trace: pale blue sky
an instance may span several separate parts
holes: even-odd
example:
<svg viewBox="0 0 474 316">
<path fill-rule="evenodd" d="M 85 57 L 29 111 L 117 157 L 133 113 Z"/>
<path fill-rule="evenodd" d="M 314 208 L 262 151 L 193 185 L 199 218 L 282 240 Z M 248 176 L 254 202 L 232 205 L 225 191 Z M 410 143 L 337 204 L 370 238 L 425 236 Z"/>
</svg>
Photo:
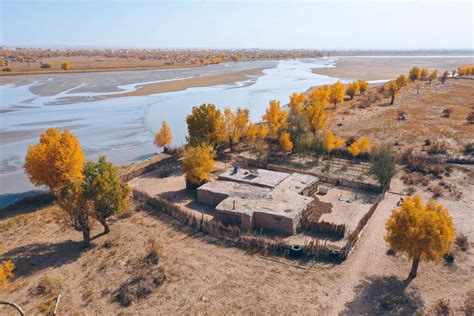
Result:
<svg viewBox="0 0 474 316">
<path fill-rule="evenodd" d="M 422 1 L 383 1 L 330 0 L 312 1 L 193 1 L 178 0 L 168 2 L 160 1 L 123 1 L 38 0 L 34 1 L 12 0 L 0 0 L 1 19 L 0 44 L 12 46 L 58 46 L 133 47 L 194 48 L 275 48 L 358 49 L 370 48 L 381 49 L 473 48 L 473 1 Z"/>
</svg>

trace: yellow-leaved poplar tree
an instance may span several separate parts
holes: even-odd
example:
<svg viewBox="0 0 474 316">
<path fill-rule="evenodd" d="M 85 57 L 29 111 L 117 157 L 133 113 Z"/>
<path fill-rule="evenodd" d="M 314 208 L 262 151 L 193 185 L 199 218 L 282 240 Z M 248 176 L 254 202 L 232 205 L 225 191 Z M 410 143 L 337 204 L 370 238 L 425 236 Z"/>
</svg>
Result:
<svg viewBox="0 0 474 316">
<path fill-rule="evenodd" d="M 325 126 L 327 121 L 327 116 L 326 109 L 328 102 L 329 94 L 329 90 L 325 87 L 320 87 L 312 91 L 307 107 L 305 109 L 305 113 L 307 117 L 308 124 L 312 132 L 315 133 L 322 130 Z"/>
<path fill-rule="evenodd" d="M 420 79 L 421 77 L 421 71 L 419 67 L 414 67 L 410 69 L 409 74 L 408 76 L 410 80 L 415 81 Z"/>
<path fill-rule="evenodd" d="M 0 288 L 4 287 L 5 286 L 9 283 L 9 278 L 13 276 L 13 272 L 15 268 L 14 262 L 7 260 L 6 261 L 2 261 L 0 264 Z"/>
<path fill-rule="evenodd" d="M 435 80 L 437 77 L 438 72 L 436 69 L 432 71 L 428 76 L 429 83 L 431 84 L 433 80 Z"/>
<path fill-rule="evenodd" d="M 287 111 L 283 110 L 280 105 L 280 102 L 276 100 L 271 100 L 265 114 L 262 116 L 262 120 L 268 123 L 268 136 L 272 138 L 276 138 L 280 130 L 286 127 L 287 123 L 287 115 L 288 115 Z"/>
<path fill-rule="evenodd" d="M 427 80 L 428 76 L 429 76 L 429 72 L 428 69 L 424 68 L 420 70 L 420 80 Z"/>
<path fill-rule="evenodd" d="M 326 148 L 327 151 L 330 152 L 334 150 L 334 149 L 338 149 L 343 147 L 345 143 L 344 139 L 336 137 L 333 133 L 332 131 L 328 130 L 325 133 L 324 137 Z"/>
<path fill-rule="evenodd" d="M 61 65 L 61 68 L 66 71 L 71 69 L 72 67 L 71 63 L 67 62 L 63 62 Z"/>
<path fill-rule="evenodd" d="M 363 80 L 359 80 L 358 82 L 359 86 L 359 90 L 361 94 L 362 95 L 363 95 L 367 92 L 368 88 L 368 84 L 367 81 Z"/>
<path fill-rule="evenodd" d="M 163 120 L 162 125 L 162 126 L 159 132 L 155 134 L 154 144 L 159 147 L 164 147 L 164 151 L 166 152 L 167 151 L 167 147 L 166 147 L 171 141 L 173 137 L 173 135 L 169 126 L 167 122 Z"/>
<path fill-rule="evenodd" d="M 395 80 L 396 86 L 397 84 L 398 90 L 399 90 L 407 85 L 407 79 L 405 75 L 404 74 L 400 74 Z"/>
<path fill-rule="evenodd" d="M 442 259 L 444 255 L 451 249 L 455 235 L 455 231 L 451 216 L 446 208 L 442 205 L 431 199 L 425 206 L 420 195 L 405 197 L 400 207 L 393 210 L 391 215 L 386 224 L 386 228 L 387 232 L 384 238 L 395 252 L 405 253 L 412 261 L 412 267 L 408 278 L 416 278 L 419 261 L 433 261 Z"/>
<path fill-rule="evenodd" d="M 399 90 L 399 86 L 398 86 L 397 82 L 392 80 L 393 81 L 390 81 L 384 85 L 384 89 L 385 91 L 390 97 L 391 98 L 390 105 L 393 105 L 395 100 L 395 97 Z"/>
<path fill-rule="evenodd" d="M 346 95 L 350 96 L 351 101 L 355 95 L 359 93 L 359 83 L 355 81 L 350 83 L 349 83 L 346 88 L 345 93 Z"/>
<path fill-rule="evenodd" d="M 257 138 L 263 140 L 267 137 L 268 133 L 268 129 L 266 125 L 262 124 L 259 124 L 257 127 Z"/>
<path fill-rule="evenodd" d="M 292 93 L 290 96 L 290 101 L 289 106 L 290 110 L 294 115 L 298 115 L 302 113 L 304 107 L 308 97 L 305 93 Z"/>
<path fill-rule="evenodd" d="M 192 112 L 186 119 L 188 128 L 189 142 L 190 146 L 209 145 L 215 148 L 219 145 L 219 143 L 225 140 L 225 123 L 221 112 L 214 104 L 202 104 L 201 106 L 193 107 Z"/>
<path fill-rule="evenodd" d="M 330 86 L 329 93 L 329 102 L 334 105 L 335 108 L 339 103 L 343 103 L 344 101 L 344 85 L 340 82 L 336 82 L 336 83 Z"/>
<path fill-rule="evenodd" d="M 245 132 L 245 135 L 249 143 L 250 142 L 254 141 L 257 137 L 257 134 L 258 130 L 257 125 L 253 123 L 249 123 Z"/>
<path fill-rule="evenodd" d="M 188 146 L 185 148 L 184 155 L 182 163 L 182 168 L 186 178 L 186 186 L 189 188 L 194 188 L 210 180 L 210 172 L 214 169 L 215 163 L 214 158 L 215 154 L 212 147 L 204 145 L 197 146 Z"/>
<path fill-rule="evenodd" d="M 348 150 L 354 157 L 358 156 L 363 153 L 369 153 L 371 149 L 371 145 L 370 141 L 368 137 L 360 137 L 357 141 L 353 143 L 349 146 Z"/>
<path fill-rule="evenodd" d="M 224 111 L 225 133 L 225 137 L 230 147 L 231 151 L 233 151 L 234 145 L 238 144 L 241 138 L 244 134 L 249 122 L 249 112 L 250 111 L 238 108 L 234 113 L 231 108 L 226 108 Z"/>
<path fill-rule="evenodd" d="M 279 138 L 279 143 L 280 147 L 283 152 L 291 152 L 293 148 L 293 143 L 291 142 L 290 135 L 288 132 L 282 132 Z"/>
<path fill-rule="evenodd" d="M 35 185 L 45 185 L 49 187 L 52 192 L 55 192 L 69 182 L 79 180 L 83 177 L 82 173 L 84 165 L 84 155 L 79 142 L 75 136 L 67 130 L 62 133 L 56 128 L 49 128 L 40 137 L 39 143 L 28 147 L 27 153 L 25 159 L 24 169 L 30 180 Z"/>
</svg>

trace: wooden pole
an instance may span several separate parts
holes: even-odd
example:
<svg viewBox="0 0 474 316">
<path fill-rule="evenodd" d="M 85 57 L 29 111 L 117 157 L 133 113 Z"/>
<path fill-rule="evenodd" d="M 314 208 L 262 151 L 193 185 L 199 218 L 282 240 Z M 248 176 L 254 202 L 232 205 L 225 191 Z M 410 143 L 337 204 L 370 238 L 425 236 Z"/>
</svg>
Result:
<svg viewBox="0 0 474 316">
<path fill-rule="evenodd" d="M 61 294 L 59 294 L 56 302 L 54 310 L 53 315 L 56 315 L 57 313 L 58 306 L 61 298 Z"/>
</svg>

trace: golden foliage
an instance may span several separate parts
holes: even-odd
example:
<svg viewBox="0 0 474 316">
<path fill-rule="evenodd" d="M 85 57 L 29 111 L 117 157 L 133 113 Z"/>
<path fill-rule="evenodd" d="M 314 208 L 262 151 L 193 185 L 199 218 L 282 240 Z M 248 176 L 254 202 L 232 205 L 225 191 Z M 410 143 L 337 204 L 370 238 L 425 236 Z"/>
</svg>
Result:
<svg viewBox="0 0 474 316">
<path fill-rule="evenodd" d="M 1 262 L 0 267 L 0 288 L 4 287 L 5 286 L 9 283 L 9 278 L 13 276 L 13 272 L 15 268 L 15 266 L 13 262 L 8 260 L 6 261 Z"/>
<path fill-rule="evenodd" d="M 248 141 L 253 141 L 256 139 L 257 135 L 258 129 L 257 125 L 253 123 L 249 123 L 246 130 L 245 135 L 247 137 Z"/>
<path fill-rule="evenodd" d="M 344 139 L 336 137 L 333 133 L 332 131 L 328 130 L 325 133 L 324 138 L 327 151 L 330 152 L 335 149 L 338 149 L 343 147 L 345 143 Z"/>
<path fill-rule="evenodd" d="M 63 62 L 61 65 L 61 68 L 66 71 L 71 69 L 72 67 L 71 63 L 67 62 Z"/>
<path fill-rule="evenodd" d="M 346 86 L 345 94 L 350 96 L 351 100 L 352 100 L 355 95 L 359 92 L 359 83 L 355 81 L 350 83 Z"/>
<path fill-rule="evenodd" d="M 305 104 L 308 98 L 306 94 L 304 93 L 292 93 L 290 96 L 290 100 L 289 107 L 292 114 L 297 115 L 301 114 L 303 110 Z"/>
<path fill-rule="evenodd" d="M 422 80 L 426 80 L 428 77 L 429 73 L 428 69 L 424 68 L 420 70 L 420 79 Z"/>
<path fill-rule="evenodd" d="M 329 102 L 334 105 L 335 108 L 338 103 L 343 103 L 344 101 L 344 85 L 340 82 L 339 81 L 334 84 L 330 86 L 329 93 Z"/>
<path fill-rule="evenodd" d="M 288 115 L 287 111 L 281 109 L 280 102 L 276 100 L 271 100 L 265 114 L 262 116 L 262 120 L 268 123 L 268 135 L 272 138 L 276 138 L 280 130 L 286 127 L 287 123 L 287 115 Z"/>
<path fill-rule="evenodd" d="M 404 74 L 400 74 L 395 80 L 398 90 L 399 90 L 407 85 L 407 79 L 405 75 Z"/>
<path fill-rule="evenodd" d="M 173 137 L 173 135 L 169 126 L 167 122 L 163 120 L 162 125 L 162 126 L 159 132 L 155 134 L 155 136 L 154 143 L 159 147 L 164 147 L 168 145 L 171 141 Z"/>
<path fill-rule="evenodd" d="M 210 146 L 200 145 L 195 147 L 189 146 L 185 148 L 184 155 L 182 165 L 183 172 L 185 173 L 187 180 L 194 184 L 200 184 L 206 182 L 210 180 L 210 173 L 214 168 L 215 164 L 214 157 L 214 152 Z"/>
<path fill-rule="evenodd" d="M 364 95 L 366 91 L 367 93 L 368 88 L 368 84 L 367 81 L 363 80 L 359 80 L 358 82 L 359 86 L 359 90 L 362 95 Z"/>
<path fill-rule="evenodd" d="M 268 134 L 268 130 L 267 126 L 263 124 L 259 124 L 257 127 L 257 134 L 256 134 L 258 139 L 264 140 L 267 136 Z"/>
<path fill-rule="evenodd" d="M 322 87 L 315 89 L 311 92 L 309 102 L 305 109 L 305 113 L 310 128 L 314 133 L 321 130 L 325 127 L 327 119 L 326 108 L 328 103 L 329 91 L 327 87 Z"/>
<path fill-rule="evenodd" d="M 358 156 L 362 153 L 366 153 L 370 152 L 371 148 L 371 144 L 369 138 L 367 137 L 360 137 L 357 141 L 353 143 L 349 146 L 348 150 L 354 157 Z"/>
<path fill-rule="evenodd" d="M 57 128 L 50 128 L 43 133 L 38 144 L 29 146 L 26 155 L 24 169 L 30 180 L 35 185 L 46 185 L 54 192 L 70 181 L 75 181 L 82 178 L 82 172 L 84 165 L 84 155 L 79 142 L 76 137 L 67 130 L 62 133 Z"/>
<path fill-rule="evenodd" d="M 384 239 L 388 242 L 391 248 L 395 251 L 407 254 L 410 259 L 415 259 L 429 261 L 441 259 L 445 253 L 450 250 L 455 236 L 455 231 L 451 217 L 448 211 L 445 207 L 433 200 L 429 200 L 427 204 L 423 204 L 421 196 L 417 195 L 413 197 L 408 196 L 404 199 L 400 207 L 393 210 L 391 215 L 386 224 L 387 233 Z"/>
<path fill-rule="evenodd" d="M 290 135 L 288 132 L 284 132 L 280 135 L 279 139 L 279 143 L 280 147 L 283 152 L 291 152 L 293 148 L 293 144 L 290 139 Z"/>
<path fill-rule="evenodd" d="M 232 150 L 234 144 L 238 144 L 241 138 L 245 133 L 249 123 L 249 112 L 250 111 L 238 108 L 234 113 L 231 108 L 226 108 L 224 111 L 225 132 L 225 136 Z"/>
<path fill-rule="evenodd" d="M 428 75 L 428 79 L 430 83 L 437 78 L 438 71 L 436 69 L 434 70 Z"/>
<path fill-rule="evenodd" d="M 421 71 L 419 67 L 414 67 L 410 69 L 409 74 L 408 76 L 410 80 L 415 81 L 420 79 L 421 77 Z"/>
<path fill-rule="evenodd" d="M 220 110 L 216 108 L 214 104 L 202 104 L 201 106 L 193 107 L 192 112 L 186 119 L 188 127 L 189 142 L 191 146 L 206 145 L 216 146 L 225 139 L 225 123 Z"/>
</svg>

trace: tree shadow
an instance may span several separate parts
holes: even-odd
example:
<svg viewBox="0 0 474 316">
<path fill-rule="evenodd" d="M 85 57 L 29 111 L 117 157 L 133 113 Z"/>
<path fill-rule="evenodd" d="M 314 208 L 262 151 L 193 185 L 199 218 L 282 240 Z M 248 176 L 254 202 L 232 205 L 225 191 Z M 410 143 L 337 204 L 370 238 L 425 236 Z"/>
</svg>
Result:
<svg viewBox="0 0 474 316">
<path fill-rule="evenodd" d="M 410 279 L 402 280 L 393 275 L 390 276 L 384 277 L 369 276 L 360 282 L 354 289 L 355 293 L 355 297 L 352 301 L 345 304 L 345 311 L 340 314 L 343 315 L 415 315 L 422 309 L 424 304 L 422 298 L 415 287 L 408 292 L 407 288 L 411 281 Z"/>
<path fill-rule="evenodd" d="M 38 271 L 53 267 L 59 267 L 65 264 L 71 263 L 80 257 L 82 251 L 84 251 L 82 242 L 68 240 L 58 243 L 34 243 L 20 247 L 15 248 L 3 254 L 2 257 L 13 261 L 16 267 L 15 272 L 15 277 L 29 276 Z"/>
</svg>

